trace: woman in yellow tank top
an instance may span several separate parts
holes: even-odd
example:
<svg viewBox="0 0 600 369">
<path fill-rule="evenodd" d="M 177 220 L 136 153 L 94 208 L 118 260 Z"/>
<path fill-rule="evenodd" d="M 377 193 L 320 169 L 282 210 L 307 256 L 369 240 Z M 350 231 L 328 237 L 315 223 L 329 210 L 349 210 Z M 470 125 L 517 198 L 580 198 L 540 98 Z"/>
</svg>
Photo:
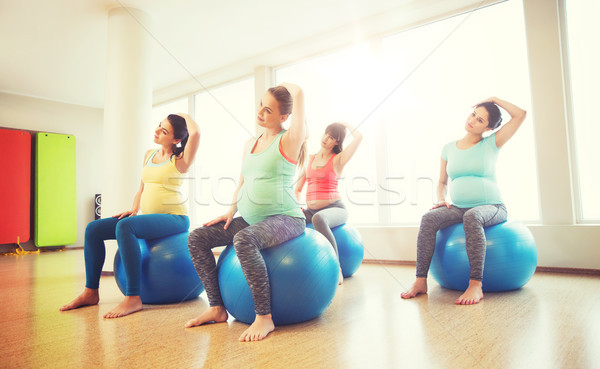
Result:
<svg viewBox="0 0 600 369">
<path fill-rule="evenodd" d="M 105 257 L 104 239 L 116 239 L 125 271 L 127 283 L 124 301 L 103 316 L 107 318 L 118 318 L 142 310 L 142 302 L 140 298 L 141 254 L 137 238 L 150 239 L 163 237 L 187 231 L 190 225 L 186 207 L 180 196 L 180 189 L 183 175 L 191 167 L 199 145 L 200 134 L 196 124 L 188 114 L 172 115 L 160 122 L 154 133 L 154 142 L 161 146 L 157 149 L 149 150 L 145 153 L 140 187 L 134 199 L 132 209 L 108 218 L 100 219 L 89 223 L 86 228 L 84 250 L 86 273 L 86 283 L 84 291 L 70 303 L 63 306 L 60 310 L 64 311 L 99 303 L 99 295 L 98 291 L 100 276 Z M 142 215 L 138 215 L 141 206 Z"/>
</svg>

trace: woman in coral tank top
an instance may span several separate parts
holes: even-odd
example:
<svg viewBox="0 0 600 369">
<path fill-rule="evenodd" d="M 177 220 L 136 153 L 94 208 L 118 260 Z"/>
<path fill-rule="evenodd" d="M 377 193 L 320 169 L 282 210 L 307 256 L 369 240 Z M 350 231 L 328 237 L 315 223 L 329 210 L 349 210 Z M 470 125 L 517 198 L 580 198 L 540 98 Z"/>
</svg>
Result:
<svg viewBox="0 0 600 369">
<path fill-rule="evenodd" d="M 304 210 L 307 224 L 312 222 L 315 229 L 326 237 L 332 245 L 338 255 L 337 245 L 331 229 L 346 222 L 348 214 L 338 191 L 338 180 L 344 168 L 356 151 L 362 140 L 360 132 L 348 123 L 333 123 L 327 127 L 321 141 L 321 147 L 319 151 L 310 157 L 308 164 L 301 174 L 297 183 L 295 191 L 298 199 L 306 182 L 307 184 L 306 203 L 308 208 Z M 353 139 L 346 149 L 342 148 L 347 129 L 351 132 Z M 343 283 L 343 276 L 340 267 L 339 284 Z"/>
</svg>

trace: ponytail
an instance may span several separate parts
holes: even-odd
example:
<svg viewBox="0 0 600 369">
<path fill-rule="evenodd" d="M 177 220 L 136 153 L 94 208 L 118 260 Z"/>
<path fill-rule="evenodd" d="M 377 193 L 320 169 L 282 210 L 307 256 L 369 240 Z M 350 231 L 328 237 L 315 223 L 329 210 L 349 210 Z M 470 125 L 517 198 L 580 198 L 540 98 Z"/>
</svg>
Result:
<svg viewBox="0 0 600 369">
<path fill-rule="evenodd" d="M 301 171 L 304 166 L 304 164 L 307 156 L 306 139 L 302 144 L 299 155 L 298 160 L 297 169 Z"/>
<path fill-rule="evenodd" d="M 177 158 L 184 152 L 189 136 L 186 123 L 185 118 L 175 114 L 170 114 L 167 118 L 173 129 L 174 139 L 181 139 L 180 143 L 172 145 L 172 152 L 171 159 L 174 155 Z"/>
<path fill-rule="evenodd" d="M 184 150 L 187 143 L 188 139 L 189 136 L 185 136 L 178 144 L 174 145 L 173 146 L 172 150 L 173 152 L 171 156 L 179 157 Z"/>
</svg>

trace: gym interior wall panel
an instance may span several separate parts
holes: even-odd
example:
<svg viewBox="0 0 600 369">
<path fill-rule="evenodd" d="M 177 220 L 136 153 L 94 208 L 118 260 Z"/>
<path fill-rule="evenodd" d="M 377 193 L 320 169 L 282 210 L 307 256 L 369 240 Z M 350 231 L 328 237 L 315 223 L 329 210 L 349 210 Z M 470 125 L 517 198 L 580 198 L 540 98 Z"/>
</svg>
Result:
<svg viewBox="0 0 600 369">
<path fill-rule="evenodd" d="M 25 131 L 0 129 L 0 244 L 21 243 L 28 241 L 30 236 L 31 168 L 31 134 Z"/>
<path fill-rule="evenodd" d="M 36 132 L 35 169 L 34 238 L 36 247 L 60 246 L 76 243 L 77 231 L 76 175 L 76 141 L 73 135 Z"/>
</svg>

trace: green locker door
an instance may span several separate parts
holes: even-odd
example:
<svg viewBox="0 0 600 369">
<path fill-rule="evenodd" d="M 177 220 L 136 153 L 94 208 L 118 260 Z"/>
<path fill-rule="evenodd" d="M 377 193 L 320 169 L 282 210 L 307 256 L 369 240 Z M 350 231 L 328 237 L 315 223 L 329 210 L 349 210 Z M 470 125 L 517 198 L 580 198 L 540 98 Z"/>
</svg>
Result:
<svg viewBox="0 0 600 369">
<path fill-rule="evenodd" d="M 74 135 L 68 135 L 39 132 L 36 134 L 35 175 L 34 243 L 38 247 L 71 245 L 76 242 L 77 228 L 76 179 L 76 143 Z"/>
</svg>

